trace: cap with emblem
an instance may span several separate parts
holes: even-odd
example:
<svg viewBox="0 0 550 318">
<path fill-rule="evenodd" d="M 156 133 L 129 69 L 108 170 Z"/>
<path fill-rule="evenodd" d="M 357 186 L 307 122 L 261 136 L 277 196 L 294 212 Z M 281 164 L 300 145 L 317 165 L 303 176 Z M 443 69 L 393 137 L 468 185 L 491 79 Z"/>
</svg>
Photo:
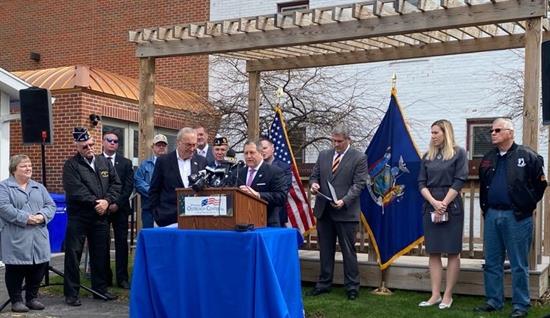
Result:
<svg viewBox="0 0 550 318">
<path fill-rule="evenodd" d="M 153 141 L 153 145 L 158 144 L 156 143 L 162 142 L 166 144 L 168 144 L 168 141 L 166 136 L 162 134 L 158 134 L 154 136 Z"/>
<path fill-rule="evenodd" d="M 228 145 L 228 141 L 226 137 L 219 136 L 215 138 L 213 142 L 213 145 L 216 146 Z"/>
<path fill-rule="evenodd" d="M 79 142 L 81 142 L 89 140 L 91 137 L 88 132 L 87 128 L 83 127 L 75 127 L 72 134 L 73 134 L 73 137 L 74 141 Z"/>
</svg>

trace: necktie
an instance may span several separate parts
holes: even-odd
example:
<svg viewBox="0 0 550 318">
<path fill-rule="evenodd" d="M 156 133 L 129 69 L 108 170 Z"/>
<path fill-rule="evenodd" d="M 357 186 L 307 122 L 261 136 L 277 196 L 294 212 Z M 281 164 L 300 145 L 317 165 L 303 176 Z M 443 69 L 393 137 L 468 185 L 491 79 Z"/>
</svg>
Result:
<svg viewBox="0 0 550 318">
<path fill-rule="evenodd" d="M 247 180 L 246 185 L 249 186 L 251 185 L 255 175 L 256 170 L 254 169 L 249 169 L 249 172 Z"/>
<path fill-rule="evenodd" d="M 340 154 L 342 153 L 337 153 L 337 154 L 333 161 L 332 168 L 332 173 L 334 174 L 338 167 L 340 163 L 342 155 Z"/>
<path fill-rule="evenodd" d="M 114 166 L 113 161 L 113 157 L 110 156 L 106 158 L 108 159 L 108 160 L 112 166 Z"/>
</svg>

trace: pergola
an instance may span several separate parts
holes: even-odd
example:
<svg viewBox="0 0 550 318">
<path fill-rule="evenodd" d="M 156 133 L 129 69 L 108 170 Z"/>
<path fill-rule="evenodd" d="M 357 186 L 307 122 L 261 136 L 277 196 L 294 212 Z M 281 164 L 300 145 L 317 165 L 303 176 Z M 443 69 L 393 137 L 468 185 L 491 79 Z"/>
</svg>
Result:
<svg viewBox="0 0 550 318">
<path fill-rule="evenodd" d="M 541 43 L 545 40 L 550 40 L 550 27 L 547 17 L 549 0 L 418 0 L 414 3 L 403 0 L 371 0 L 351 4 L 274 14 L 207 22 L 155 27 L 129 31 L 129 41 L 136 44 L 136 55 L 140 59 L 140 159 L 144 158 L 153 137 L 153 100 L 155 89 L 155 58 L 208 54 L 221 55 L 246 60 L 246 69 L 249 75 L 248 122 L 248 134 L 253 137 L 259 135 L 259 84 L 261 71 L 266 71 L 363 63 L 519 48 L 525 48 L 523 128 L 523 143 L 537 150 L 538 144 L 540 92 L 541 88 Z M 535 244 L 532 262 L 540 264 L 542 214 L 537 213 Z M 550 226 L 546 238 L 550 247 Z"/>
</svg>

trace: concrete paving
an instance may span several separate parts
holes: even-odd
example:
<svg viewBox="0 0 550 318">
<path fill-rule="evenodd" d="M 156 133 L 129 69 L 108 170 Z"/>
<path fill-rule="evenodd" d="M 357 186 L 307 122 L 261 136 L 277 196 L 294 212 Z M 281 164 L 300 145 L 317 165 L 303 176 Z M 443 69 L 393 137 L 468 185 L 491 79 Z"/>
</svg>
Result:
<svg viewBox="0 0 550 318">
<path fill-rule="evenodd" d="M 100 317 L 108 317 L 112 318 L 125 317 L 129 317 L 129 300 L 125 298 L 114 301 L 106 301 L 93 299 L 91 296 L 83 296 L 88 292 L 82 293 L 81 289 L 81 296 L 82 306 L 76 307 L 65 305 L 63 296 L 55 296 L 45 295 L 41 291 L 39 298 L 45 305 L 47 309 L 40 311 L 31 311 L 27 313 L 15 313 L 11 312 L 11 303 L 0 313 L 0 317 L 73 317 L 77 318 Z M 0 305 L 4 304 L 8 299 L 7 291 L 5 285 L 5 270 L 3 266 L 0 269 Z M 63 271 L 63 254 L 57 254 L 52 256 L 50 264 L 57 270 Z M 50 272 L 50 278 L 56 275 Z"/>
</svg>

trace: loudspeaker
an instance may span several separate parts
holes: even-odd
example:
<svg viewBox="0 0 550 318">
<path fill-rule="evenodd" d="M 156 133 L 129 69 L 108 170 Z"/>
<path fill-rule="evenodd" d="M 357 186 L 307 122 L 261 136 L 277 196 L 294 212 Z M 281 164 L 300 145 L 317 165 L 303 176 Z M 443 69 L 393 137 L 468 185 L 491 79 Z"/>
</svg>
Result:
<svg viewBox="0 0 550 318">
<path fill-rule="evenodd" d="M 20 107 L 22 131 L 23 143 L 36 143 L 41 144 L 43 140 L 43 132 L 46 132 L 46 137 L 45 142 L 50 145 L 53 141 L 52 131 L 52 119 L 51 96 L 49 90 L 36 87 L 30 87 L 32 88 L 23 89 L 19 91 L 20 101 Z"/>
<path fill-rule="evenodd" d="M 541 57 L 542 63 L 541 67 L 542 71 L 542 99 L 543 121 L 544 125 L 550 125 L 550 41 L 542 42 L 542 52 Z"/>
</svg>

